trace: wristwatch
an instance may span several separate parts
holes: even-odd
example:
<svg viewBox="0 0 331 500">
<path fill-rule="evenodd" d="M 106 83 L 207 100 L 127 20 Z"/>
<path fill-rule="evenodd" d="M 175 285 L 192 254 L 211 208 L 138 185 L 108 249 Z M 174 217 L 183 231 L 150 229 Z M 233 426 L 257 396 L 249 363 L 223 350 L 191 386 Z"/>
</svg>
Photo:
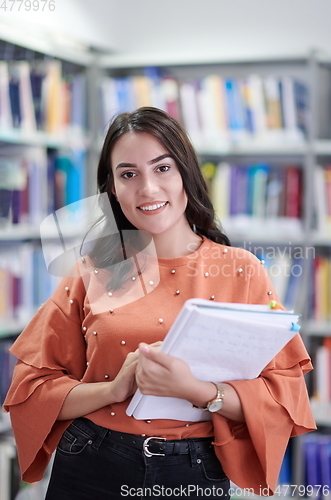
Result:
<svg viewBox="0 0 331 500">
<path fill-rule="evenodd" d="M 206 408 L 194 406 L 194 408 L 204 411 L 216 412 L 220 410 L 223 406 L 224 402 L 224 388 L 222 384 L 218 383 L 212 382 L 215 386 L 217 390 L 217 394 L 215 398 L 208 402 Z"/>
</svg>

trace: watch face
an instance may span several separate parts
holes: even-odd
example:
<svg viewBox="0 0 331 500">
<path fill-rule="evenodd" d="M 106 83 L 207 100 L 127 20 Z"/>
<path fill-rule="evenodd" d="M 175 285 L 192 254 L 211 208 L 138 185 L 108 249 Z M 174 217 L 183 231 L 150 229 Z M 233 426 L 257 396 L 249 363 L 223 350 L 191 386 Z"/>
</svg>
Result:
<svg viewBox="0 0 331 500">
<path fill-rule="evenodd" d="M 208 406 L 208 410 L 211 412 L 216 412 L 220 410 L 223 406 L 223 400 L 217 400 L 219 401 L 214 401 L 209 404 Z"/>
</svg>

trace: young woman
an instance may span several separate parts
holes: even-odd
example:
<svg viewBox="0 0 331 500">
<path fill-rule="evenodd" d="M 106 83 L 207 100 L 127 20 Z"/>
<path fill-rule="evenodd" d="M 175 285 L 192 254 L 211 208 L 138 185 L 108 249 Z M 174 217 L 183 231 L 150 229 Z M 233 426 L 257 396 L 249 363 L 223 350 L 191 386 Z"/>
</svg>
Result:
<svg viewBox="0 0 331 500">
<path fill-rule="evenodd" d="M 195 297 L 224 302 L 266 304 L 278 298 L 260 261 L 249 252 L 231 247 L 229 241 L 218 227 L 194 150 L 181 126 L 167 114 L 155 108 L 141 108 L 130 114 L 120 114 L 110 125 L 101 154 L 98 169 L 98 185 L 100 193 L 107 193 L 119 234 L 101 237 L 89 255 L 85 255 L 77 266 L 80 276 L 64 279 L 53 295 L 42 307 L 12 347 L 12 352 L 18 359 L 11 387 L 4 405 L 10 413 L 17 444 L 23 479 L 31 482 L 41 479 L 53 451 L 57 449 L 46 500 L 116 499 L 124 496 L 153 497 L 229 498 L 230 480 L 243 488 L 253 488 L 257 494 L 273 494 L 289 437 L 312 430 L 315 426 L 309 405 L 303 374 L 311 369 L 309 357 L 298 334 L 268 365 L 257 379 L 224 382 L 217 384 L 196 379 L 185 362 L 158 351 L 158 347 L 187 299 Z M 172 420 L 138 420 L 126 415 L 126 409 L 137 387 L 145 394 L 181 398 L 200 408 L 206 408 L 211 419 L 199 422 Z M 143 249 L 155 245 L 157 267 Z"/>
</svg>

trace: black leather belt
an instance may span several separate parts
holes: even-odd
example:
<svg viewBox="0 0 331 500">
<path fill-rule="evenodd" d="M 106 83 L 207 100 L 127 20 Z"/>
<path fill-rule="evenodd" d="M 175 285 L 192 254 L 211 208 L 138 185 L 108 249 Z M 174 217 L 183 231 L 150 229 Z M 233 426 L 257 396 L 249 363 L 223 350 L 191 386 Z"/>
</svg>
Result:
<svg viewBox="0 0 331 500">
<path fill-rule="evenodd" d="M 190 453 L 189 441 L 193 442 L 196 452 L 209 452 L 212 447 L 212 438 L 192 438 L 180 440 L 175 440 L 169 441 L 164 438 L 155 436 L 146 438 L 134 435 L 133 434 L 121 433 L 109 430 L 108 433 L 109 437 L 115 442 L 123 444 L 134 448 L 143 450 L 146 456 L 158 456 L 186 454 Z"/>
</svg>

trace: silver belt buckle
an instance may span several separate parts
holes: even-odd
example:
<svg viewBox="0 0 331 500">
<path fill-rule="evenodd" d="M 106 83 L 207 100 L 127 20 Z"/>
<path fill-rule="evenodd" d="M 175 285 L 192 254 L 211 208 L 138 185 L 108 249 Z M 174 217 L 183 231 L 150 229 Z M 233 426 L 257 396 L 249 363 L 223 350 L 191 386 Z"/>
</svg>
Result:
<svg viewBox="0 0 331 500">
<path fill-rule="evenodd" d="M 149 441 L 152 440 L 158 440 L 166 441 L 166 438 L 160 437 L 149 437 L 145 439 L 143 443 L 143 449 L 145 456 L 149 457 L 154 456 L 165 456 L 165 454 L 159 453 L 153 453 L 149 451 Z"/>
</svg>

